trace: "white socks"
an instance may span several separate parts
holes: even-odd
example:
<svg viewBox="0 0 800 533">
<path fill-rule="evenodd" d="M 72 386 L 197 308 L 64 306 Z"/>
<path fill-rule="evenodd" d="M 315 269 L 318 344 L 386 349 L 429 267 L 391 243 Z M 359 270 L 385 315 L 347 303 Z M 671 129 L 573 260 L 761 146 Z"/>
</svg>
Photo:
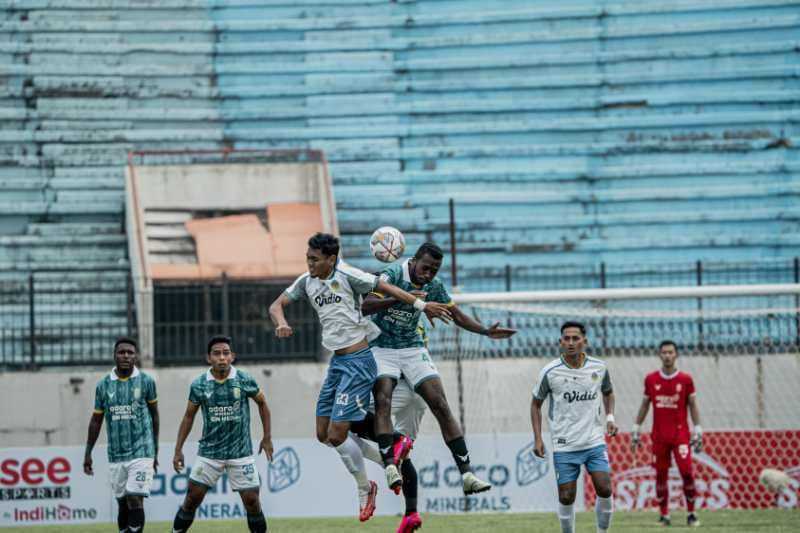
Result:
<svg viewBox="0 0 800 533">
<path fill-rule="evenodd" d="M 345 442 L 335 448 L 340 455 L 342 461 L 347 469 L 354 477 L 359 488 L 363 490 L 369 488 L 369 482 L 365 468 L 364 459 L 361 449 L 356 441 L 352 437 L 349 433 Z"/>
<path fill-rule="evenodd" d="M 377 444 L 365 440 L 353 433 L 350 433 L 348 437 L 357 443 L 362 453 L 363 457 L 377 464 L 383 468 L 383 463 L 382 458 L 378 450 Z"/>
<path fill-rule="evenodd" d="M 597 530 L 598 533 L 606 533 L 610 525 L 613 511 L 613 497 L 605 498 L 597 496 L 596 501 L 595 510 L 596 514 Z"/>
<path fill-rule="evenodd" d="M 562 533 L 574 533 L 575 513 L 573 505 L 564 505 L 560 503 L 558 505 L 558 516 L 561 526 Z"/>
</svg>

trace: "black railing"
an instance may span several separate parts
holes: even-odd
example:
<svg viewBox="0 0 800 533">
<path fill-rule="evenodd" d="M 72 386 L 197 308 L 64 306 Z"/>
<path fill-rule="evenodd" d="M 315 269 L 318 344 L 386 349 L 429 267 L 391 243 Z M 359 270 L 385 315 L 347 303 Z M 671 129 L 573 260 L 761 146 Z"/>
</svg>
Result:
<svg viewBox="0 0 800 533">
<path fill-rule="evenodd" d="M 267 309 L 270 303 L 291 280 L 257 280 L 249 281 L 221 279 L 205 281 L 158 283 L 153 290 L 154 321 L 144 320 L 141 327 L 136 314 L 134 290 L 130 278 L 119 272 L 113 276 L 85 273 L 79 279 L 57 272 L 36 272 L 15 277 L 7 275 L 0 279 L 0 368 L 32 368 L 67 365 L 106 365 L 111 363 L 111 349 L 114 339 L 122 335 L 139 336 L 138 327 L 147 328 L 146 336 L 153 339 L 154 362 L 158 365 L 194 364 L 202 360 L 207 338 L 217 332 L 232 335 L 241 361 L 316 360 L 321 356 L 319 325 L 312 309 L 305 303 L 297 303 L 288 308 L 288 317 L 295 330 L 293 338 L 278 341 L 274 336 Z M 506 266 L 461 278 L 463 291 L 555 290 L 560 289 L 800 282 L 800 259 L 776 259 L 744 263 L 697 262 L 684 264 L 630 265 L 606 264 L 550 267 L 534 266 L 518 267 Z M 707 342 L 712 338 L 714 325 L 707 319 L 694 324 L 697 340 Z M 795 346 L 800 345 L 800 314 L 789 319 L 794 328 L 789 332 L 781 327 L 782 335 L 791 334 Z M 522 335 L 510 345 L 516 354 L 524 344 Z M 514 313 L 510 309 L 497 318 L 510 318 Z M 800 307 L 800 296 L 789 299 Z M 525 328 L 524 321 L 516 317 L 517 325 Z M 609 324 L 597 323 L 599 332 Z"/>
<path fill-rule="evenodd" d="M 724 262 L 702 261 L 679 263 L 637 264 L 599 262 L 594 264 L 542 266 L 538 265 L 499 265 L 494 268 L 459 270 L 458 279 L 463 292 L 487 292 L 600 288 L 623 288 L 677 286 L 753 284 L 772 283 L 795 283 L 800 277 L 799 258 L 782 258 L 777 259 L 765 259 L 753 262 Z M 440 274 L 450 280 L 450 273 L 444 271 Z"/>
<path fill-rule="evenodd" d="M 219 279 L 200 283 L 196 281 L 161 283 L 156 284 L 153 291 L 154 311 L 153 339 L 155 363 L 159 365 L 194 364 L 204 361 L 207 340 L 213 335 L 223 333 L 232 337 L 238 361 L 317 360 L 322 352 L 320 341 L 321 330 L 313 309 L 304 301 L 299 301 L 286 308 L 287 319 L 294 330 L 294 335 L 287 339 L 276 339 L 268 313 L 268 305 L 290 284 L 289 280 L 251 281 L 231 280 L 223 276 Z"/>
</svg>

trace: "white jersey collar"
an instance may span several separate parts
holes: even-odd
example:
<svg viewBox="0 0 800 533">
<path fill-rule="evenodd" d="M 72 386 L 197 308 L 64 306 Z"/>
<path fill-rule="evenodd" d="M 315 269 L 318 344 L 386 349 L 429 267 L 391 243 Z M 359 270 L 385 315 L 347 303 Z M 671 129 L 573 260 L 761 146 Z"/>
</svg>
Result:
<svg viewBox="0 0 800 533">
<path fill-rule="evenodd" d="M 135 365 L 134 368 L 131 374 L 128 378 L 120 378 L 116 373 L 116 367 L 112 368 L 112 369 L 109 375 L 112 381 L 116 381 L 122 379 L 129 379 L 135 377 L 137 377 L 140 373 L 137 367 Z"/>
<path fill-rule="evenodd" d="M 228 374 L 224 381 L 236 378 L 237 374 L 237 369 L 232 365 Z M 206 374 L 206 381 L 212 381 L 216 380 L 212 373 L 210 367 Z"/>
<path fill-rule="evenodd" d="M 678 375 L 680 371 L 676 367 L 675 371 L 671 374 L 665 374 L 663 370 L 664 369 L 659 369 L 659 372 L 662 378 L 668 380 L 673 379 Z"/>
<path fill-rule="evenodd" d="M 413 283 L 411 279 L 409 268 L 409 259 L 408 259 L 403 262 L 402 267 L 402 271 L 403 279 L 404 281 L 412 284 L 413 286 Z"/>
</svg>

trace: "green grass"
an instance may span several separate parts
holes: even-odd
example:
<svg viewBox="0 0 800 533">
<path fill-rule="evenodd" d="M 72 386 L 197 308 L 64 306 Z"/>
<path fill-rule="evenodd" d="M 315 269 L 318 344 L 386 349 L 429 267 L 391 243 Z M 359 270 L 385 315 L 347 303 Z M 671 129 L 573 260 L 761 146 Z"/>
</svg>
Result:
<svg viewBox="0 0 800 533">
<path fill-rule="evenodd" d="M 467 531 L 471 533 L 504 533 L 517 532 L 560 533 L 560 529 L 554 512 L 531 514 L 485 514 L 423 515 L 424 526 L 420 533 Z M 800 531 L 800 510 L 774 510 L 748 511 L 713 511 L 698 513 L 702 523 L 700 530 L 724 533 L 750 533 L 754 532 L 793 533 Z M 297 532 L 309 533 L 360 532 L 394 532 L 399 521 L 398 517 L 377 517 L 362 525 L 355 518 L 315 519 L 269 519 L 270 533 Z M 656 512 L 627 512 L 615 514 L 610 532 L 619 533 L 633 533 L 662 530 L 656 523 L 657 516 Z M 3 533 L 11 531 L 45 533 L 78 532 L 85 533 L 117 531 L 112 523 L 98 525 L 19 527 L 2 529 Z M 191 533 L 244 533 L 248 531 L 244 520 L 236 521 L 199 521 L 191 528 Z M 594 513 L 579 513 L 576 533 L 595 533 Z M 674 513 L 672 529 L 687 530 L 685 523 L 686 513 Z M 165 522 L 147 523 L 146 532 L 169 531 L 171 524 Z"/>
</svg>

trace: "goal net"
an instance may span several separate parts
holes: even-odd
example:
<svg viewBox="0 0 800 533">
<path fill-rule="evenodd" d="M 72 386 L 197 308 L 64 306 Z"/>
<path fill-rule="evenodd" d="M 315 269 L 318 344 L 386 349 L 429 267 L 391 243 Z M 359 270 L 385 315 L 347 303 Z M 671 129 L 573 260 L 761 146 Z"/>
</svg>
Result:
<svg viewBox="0 0 800 533">
<path fill-rule="evenodd" d="M 679 347 L 678 368 L 693 374 L 703 426 L 707 434 L 707 453 L 697 455 L 695 463 L 699 471 L 708 470 L 701 479 L 706 508 L 715 506 L 712 481 L 728 487 L 717 499 L 720 506 L 751 507 L 771 505 L 773 496 L 758 487 L 757 477 L 762 468 L 775 467 L 799 473 L 800 458 L 800 359 L 800 285 L 723 286 L 457 294 L 454 298 L 461 309 L 487 326 L 496 322 L 519 329 L 511 340 L 494 340 L 439 323 L 429 331 L 429 348 L 439 367 L 454 414 L 460 418 L 468 434 L 531 433 L 530 406 L 532 391 L 542 367 L 559 355 L 560 325 L 567 320 L 583 322 L 587 329 L 587 353 L 607 360 L 616 399 L 616 418 L 622 434 L 608 442 L 617 485 L 628 479 L 638 491 L 654 490 L 646 445 L 637 457 L 629 451 L 629 433 L 643 396 L 644 376 L 661 367 L 657 349 L 662 340 L 673 340 Z M 622 508 L 644 508 L 653 503 L 654 494 L 638 493 L 616 502 Z M 422 432 L 438 432 L 435 420 L 427 416 Z M 643 428 L 650 428 L 650 414 Z M 675 471 L 674 480 L 679 486 L 680 479 Z M 681 490 L 672 490 L 678 499 Z"/>
</svg>

